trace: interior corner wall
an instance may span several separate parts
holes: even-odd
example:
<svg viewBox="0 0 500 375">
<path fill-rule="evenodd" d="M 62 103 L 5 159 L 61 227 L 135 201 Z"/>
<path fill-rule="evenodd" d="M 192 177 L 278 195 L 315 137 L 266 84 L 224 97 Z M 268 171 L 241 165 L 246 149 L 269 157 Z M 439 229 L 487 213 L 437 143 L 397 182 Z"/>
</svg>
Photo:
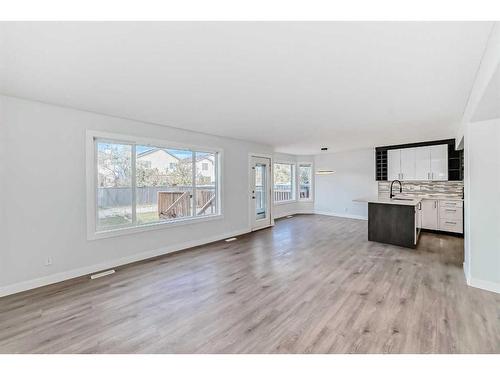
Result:
<svg viewBox="0 0 500 375">
<path fill-rule="evenodd" d="M 327 175 L 315 175 L 315 200 L 314 207 L 315 213 L 344 217 L 363 219 L 367 219 L 368 215 L 368 210 L 367 203 L 357 202 L 352 201 L 358 198 L 376 197 L 378 193 L 375 177 L 375 150 L 371 148 L 352 151 L 315 155 L 315 168 L 333 170 L 335 174 Z"/>
<path fill-rule="evenodd" d="M 470 285 L 500 293 L 500 157 L 500 119 L 466 124 L 465 135 L 465 176 L 464 180 L 465 198 L 465 261 L 464 265 L 467 279 Z"/>
<path fill-rule="evenodd" d="M 0 295 L 8 294 L 115 266 L 243 233 L 249 231 L 248 192 L 248 156 L 251 152 L 272 154 L 272 149 L 268 146 L 149 124 L 4 96 L 0 96 L 1 114 L 1 160 L 0 173 L 2 189 L 1 200 L 4 222 L 1 226 L 0 277 Z M 86 205 L 85 140 L 87 130 L 115 133 L 223 149 L 223 218 L 209 221 L 159 229 L 98 240 L 87 240 L 86 217 Z M 45 258 L 52 257 L 52 265 L 44 266 Z"/>
</svg>

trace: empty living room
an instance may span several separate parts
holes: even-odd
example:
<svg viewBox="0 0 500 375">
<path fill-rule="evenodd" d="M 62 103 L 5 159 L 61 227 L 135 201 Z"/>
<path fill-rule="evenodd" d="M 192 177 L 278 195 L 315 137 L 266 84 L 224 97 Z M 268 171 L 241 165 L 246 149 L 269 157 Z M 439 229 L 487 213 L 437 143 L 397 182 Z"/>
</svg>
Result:
<svg viewBox="0 0 500 375">
<path fill-rule="evenodd" d="M 0 361 L 13 366 L 7 373 L 28 364 L 36 372 L 59 366 L 61 373 L 117 370 L 153 372 L 152 366 L 197 373 L 225 365 L 227 373 L 266 371 L 308 371 L 313 367 L 373 370 L 378 363 L 412 373 L 454 367 L 486 373 L 500 364 L 500 25 L 500 12 L 484 7 L 487 16 L 407 17 L 352 17 L 352 7 L 345 19 L 330 14 L 281 17 L 252 10 L 247 17 L 238 12 L 200 14 L 200 8 L 180 7 L 177 15 L 129 10 L 116 17 L 99 6 L 77 13 L 53 13 L 34 3 L 33 8 L 15 7 L 0 23 Z"/>
</svg>

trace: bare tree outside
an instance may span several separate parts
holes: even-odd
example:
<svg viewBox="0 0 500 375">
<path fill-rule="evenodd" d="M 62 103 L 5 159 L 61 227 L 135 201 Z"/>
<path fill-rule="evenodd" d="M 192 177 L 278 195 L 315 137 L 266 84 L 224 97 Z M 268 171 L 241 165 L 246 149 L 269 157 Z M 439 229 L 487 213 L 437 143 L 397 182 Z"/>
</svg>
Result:
<svg viewBox="0 0 500 375">
<path fill-rule="evenodd" d="M 291 165 L 287 164 L 283 164 L 275 163 L 274 166 L 274 181 L 275 185 L 282 185 L 280 184 L 286 185 L 291 184 L 292 176 L 292 174 Z"/>
<path fill-rule="evenodd" d="M 130 145 L 107 143 L 100 143 L 98 147 L 98 185 L 101 187 L 127 187 L 131 186 L 131 161 L 132 149 Z"/>
</svg>

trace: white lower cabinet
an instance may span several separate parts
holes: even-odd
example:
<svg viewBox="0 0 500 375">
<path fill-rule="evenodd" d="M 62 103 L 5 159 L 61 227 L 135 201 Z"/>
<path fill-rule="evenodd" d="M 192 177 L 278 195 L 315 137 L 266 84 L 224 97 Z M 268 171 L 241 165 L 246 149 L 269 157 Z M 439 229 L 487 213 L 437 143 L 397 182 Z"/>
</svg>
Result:
<svg viewBox="0 0 500 375">
<path fill-rule="evenodd" d="M 439 224 L 439 230 L 442 231 L 458 233 L 463 233 L 463 222 L 460 218 L 460 220 L 455 219 L 441 218 Z"/>
<path fill-rule="evenodd" d="M 439 230 L 444 231 L 458 233 L 463 233 L 463 201 L 447 201 L 443 200 L 439 202 Z"/>
<path fill-rule="evenodd" d="M 422 209 L 421 228 L 423 229 L 438 230 L 438 200 L 431 200 L 425 199 L 421 201 L 422 205 Z"/>
<path fill-rule="evenodd" d="M 463 233 L 463 202 L 454 200 L 440 200 L 424 199 L 422 202 L 422 210 L 421 214 L 422 218 L 421 227 L 424 229 L 437 230 L 458 233 Z"/>
</svg>

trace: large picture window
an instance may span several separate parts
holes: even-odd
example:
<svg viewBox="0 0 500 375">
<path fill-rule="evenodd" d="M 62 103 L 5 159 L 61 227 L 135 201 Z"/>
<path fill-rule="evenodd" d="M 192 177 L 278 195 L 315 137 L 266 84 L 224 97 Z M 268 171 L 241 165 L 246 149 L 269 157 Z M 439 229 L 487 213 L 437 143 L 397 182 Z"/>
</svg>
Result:
<svg viewBox="0 0 500 375">
<path fill-rule="evenodd" d="M 284 202 L 291 201 L 295 200 L 295 165 L 286 163 L 274 163 L 274 202 Z"/>
<path fill-rule="evenodd" d="M 219 153 L 211 151 L 154 146 L 138 143 L 116 141 L 94 137 L 96 182 L 96 232 L 103 232 L 122 228 L 137 227 L 219 215 L 218 179 Z"/>
</svg>

